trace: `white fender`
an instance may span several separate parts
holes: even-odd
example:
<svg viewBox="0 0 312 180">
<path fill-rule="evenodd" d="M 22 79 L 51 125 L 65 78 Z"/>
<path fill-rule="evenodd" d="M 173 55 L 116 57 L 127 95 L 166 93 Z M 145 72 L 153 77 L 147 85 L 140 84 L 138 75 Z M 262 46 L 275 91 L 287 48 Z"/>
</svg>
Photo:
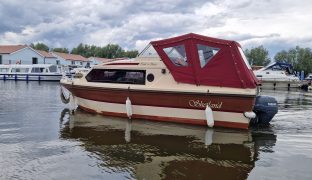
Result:
<svg viewBox="0 0 312 180">
<path fill-rule="evenodd" d="M 129 98 L 130 97 L 127 97 L 126 104 L 126 112 L 129 119 L 131 119 L 132 113 L 132 107 L 131 102 Z"/>
<path fill-rule="evenodd" d="M 207 104 L 205 111 L 207 125 L 210 127 L 213 127 L 214 125 L 214 119 L 212 111 L 212 110 Z"/>
</svg>

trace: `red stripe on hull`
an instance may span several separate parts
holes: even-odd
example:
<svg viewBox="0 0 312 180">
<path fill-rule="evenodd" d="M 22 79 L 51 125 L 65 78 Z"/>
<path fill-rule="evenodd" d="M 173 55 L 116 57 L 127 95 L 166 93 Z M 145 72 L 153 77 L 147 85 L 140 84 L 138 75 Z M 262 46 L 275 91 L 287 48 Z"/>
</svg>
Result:
<svg viewBox="0 0 312 180">
<path fill-rule="evenodd" d="M 128 96 L 129 97 L 133 105 L 142 105 L 146 106 L 167 107 L 173 108 L 194 109 L 199 109 L 204 110 L 208 103 L 214 104 L 215 108 L 211 106 L 213 111 L 234 112 L 240 112 L 238 113 L 248 112 L 252 111 L 255 100 L 255 96 L 247 97 L 243 95 L 239 95 L 219 94 L 191 93 L 171 92 L 134 90 L 134 89 L 129 90 L 127 89 L 116 89 L 93 87 L 88 87 L 73 85 L 69 85 L 63 84 L 73 95 L 81 98 L 101 102 L 106 102 L 111 103 L 124 104 Z"/>
<path fill-rule="evenodd" d="M 204 120 L 193 119 L 185 118 L 176 118 L 159 116 L 141 115 L 137 114 L 133 114 L 132 117 L 132 118 L 139 119 L 145 119 L 157 121 L 168 122 L 181 123 L 185 124 L 200 125 L 207 126 L 207 122 Z M 215 121 L 213 126 L 230 128 L 243 129 L 248 129 L 249 125 L 250 124 L 244 123 L 231 122 L 223 121 Z M 96 111 L 86 107 L 79 105 L 80 108 L 88 112 L 92 113 L 96 113 L 104 115 L 109 116 L 123 117 L 128 118 L 126 113 L 120 113 L 103 111 L 100 113 L 96 112 Z"/>
</svg>

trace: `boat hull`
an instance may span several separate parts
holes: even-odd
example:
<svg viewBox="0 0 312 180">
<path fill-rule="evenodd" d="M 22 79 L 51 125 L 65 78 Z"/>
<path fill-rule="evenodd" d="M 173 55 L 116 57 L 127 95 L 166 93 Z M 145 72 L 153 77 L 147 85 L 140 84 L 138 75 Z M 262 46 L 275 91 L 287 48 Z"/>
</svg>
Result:
<svg viewBox="0 0 312 180">
<path fill-rule="evenodd" d="M 249 119 L 245 117 L 243 113 L 252 111 L 255 100 L 255 96 L 237 95 L 222 94 L 202 93 L 175 92 L 123 89 L 106 88 L 81 86 L 75 85 L 61 84 L 73 94 L 76 104 L 82 109 L 89 112 L 112 116 L 127 117 L 126 108 L 126 100 L 129 96 L 131 102 L 132 118 L 139 119 L 147 119 L 151 120 L 173 122 L 207 126 L 207 122 L 205 114 L 205 110 L 207 105 L 211 107 L 213 111 L 214 123 L 215 126 L 235 128 L 246 129 L 249 127 Z"/>
<path fill-rule="evenodd" d="M 301 85 L 300 81 L 286 81 L 270 80 L 262 80 L 261 83 L 261 89 L 270 89 L 283 90 L 293 88 L 299 88 Z"/>
</svg>

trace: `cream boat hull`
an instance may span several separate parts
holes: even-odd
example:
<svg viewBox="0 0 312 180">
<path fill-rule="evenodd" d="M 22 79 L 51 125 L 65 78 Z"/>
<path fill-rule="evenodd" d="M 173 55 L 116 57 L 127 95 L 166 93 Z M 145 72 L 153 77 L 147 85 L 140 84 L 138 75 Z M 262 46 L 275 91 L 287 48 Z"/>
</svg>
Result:
<svg viewBox="0 0 312 180">
<path fill-rule="evenodd" d="M 250 119 L 244 116 L 244 112 L 251 112 L 255 101 L 255 96 L 249 95 L 240 95 L 204 93 L 171 92 L 165 91 L 137 90 L 97 87 L 91 87 L 79 85 L 73 85 L 69 83 L 65 83 L 61 81 L 61 83 L 66 89 L 70 91 L 74 98 L 74 102 L 82 109 L 89 112 L 112 116 L 124 117 L 128 117 L 126 107 L 126 101 L 128 97 L 131 102 L 132 115 L 131 117 L 135 119 L 146 119 L 160 121 L 172 122 L 207 126 L 207 121 L 205 113 L 205 109 L 207 105 L 211 107 L 213 114 L 214 122 L 214 126 L 235 128 L 244 129 L 248 129 Z"/>
</svg>

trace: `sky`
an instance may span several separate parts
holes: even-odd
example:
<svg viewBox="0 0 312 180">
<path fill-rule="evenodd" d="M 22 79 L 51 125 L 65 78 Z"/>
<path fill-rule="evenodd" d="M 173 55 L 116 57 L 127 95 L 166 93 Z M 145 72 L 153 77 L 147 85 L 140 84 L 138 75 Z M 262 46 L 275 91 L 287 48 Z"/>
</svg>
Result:
<svg viewBox="0 0 312 180">
<path fill-rule="evenodd" d="M 0 44 L 27 44 L 40 42 L 47 44 L 50 48 L 63 47 L 71 49 L 81 43 L 100 46 L 104 46 L 110 43 L 118 44 L 126 50 L 136 49 L 140 51 L 151 41 L 180 35 L 192 32 L 207 36 L 237 41 L 242 45 L 243 49 L 255 47 L 262 45 L 269 50 L 271 56 L 283 49 L 287 50 L 297 45 L 312 48 L 312 1 L 274 0 L 169 0 L 87 0 L 0 0 Z"/>
</svg>

